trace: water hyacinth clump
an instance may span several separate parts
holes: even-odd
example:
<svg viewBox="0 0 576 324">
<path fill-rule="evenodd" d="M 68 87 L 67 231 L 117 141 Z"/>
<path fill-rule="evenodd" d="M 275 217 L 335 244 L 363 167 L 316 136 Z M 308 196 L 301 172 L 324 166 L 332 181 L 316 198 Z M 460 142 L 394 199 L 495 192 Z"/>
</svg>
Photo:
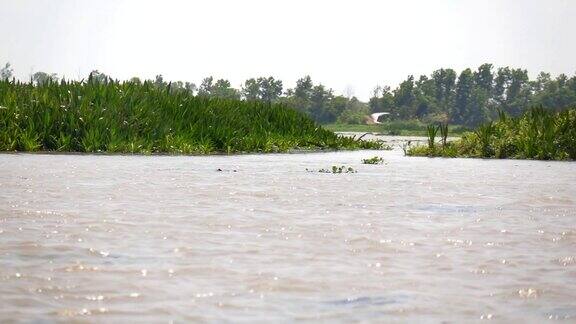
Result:
<svg viewBox="0 0 576 324">
<path fill-rule="evenodd" d="M 362 163 L 365 164 L 382 164 L 384 163 L 384 159 L 383 158 L 378 156 L 375 156 L 371 158 L 362 159 Z"/>
<path fill-rule="evenodd" d="M 472 157 L 491 158 L 508 158 L 554 160 L 576 160 L 576 109 L 569 109 L 558 113 L 554 113 L 539 107 L 530 110 L 522 116 L 515 118 L 501 113 L 498 121 L 484 124 L 480 126 L 473 132 L 465 133 L 459 140 L 446 143 L 439 147 L 432 142 L 427 146 L 415 146 L 408 149 L 407 154 L 414 156 Z"/>
<path fill-rule="evenodd" d="M 0 82 L 0 151 L 51 151 L 74 152 L 146 153 L 194 154 L 249 152 L 283 152 L 295 149 L 344 149 L 379 148 L 380 143 L 356 140 L 339 136 L 320 127 L 305 115 L 283 105 L 263 102 L 201 97 L 170 90 L 170 86 L 158 87 L 151 82 L 122 82 L 114 81 L 98 82 L 90 79 L 85 82 L 48 82 L 38 85 L 5 80 Z"/>
</svg>

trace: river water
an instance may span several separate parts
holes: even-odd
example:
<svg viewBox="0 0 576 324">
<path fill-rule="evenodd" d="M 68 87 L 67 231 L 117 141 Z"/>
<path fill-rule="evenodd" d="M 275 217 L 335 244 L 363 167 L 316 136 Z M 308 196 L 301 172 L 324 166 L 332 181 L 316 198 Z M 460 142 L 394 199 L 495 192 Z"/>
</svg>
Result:
<svg viewBox="0 0 576 324">
<path fill-rule="evenodd" d="M 455 322 L 480 320 L 538 322 L 550 319 L 576 322 L 576 163 L 543 161 L 407 158 L 397 146 L 394 151 L 372 151 L 196 157 L 15 154 L 0 154 L 0 322 L 91 321 L 107 322 L 140 321 L 147 322 L 232 321 L 265 322 L 306 320 L 317 321 Z M 328 168 L 334 165 L 352 166 L 358 173 L 332 174 L 305 171 Z M 360 160 L 377 155 L 384 158 L 385 165 L 363 165 Z"/>
</svg>

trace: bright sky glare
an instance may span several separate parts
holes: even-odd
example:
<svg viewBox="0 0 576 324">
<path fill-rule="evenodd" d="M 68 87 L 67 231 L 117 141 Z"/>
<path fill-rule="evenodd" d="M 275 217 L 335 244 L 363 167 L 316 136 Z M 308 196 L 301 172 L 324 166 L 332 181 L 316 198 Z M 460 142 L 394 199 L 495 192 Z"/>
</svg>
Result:
<svg viewBox="0 0 576 324">
<path fill-rule="evenodd" d="M 294 86 L 296 80 L 307 74 L 339 93 L 352 93 L 366 101 L 375 85 L 395 86 L 409 75 L 430 74 L 435 68 L 448 67 L 458 70 L 468 67 L 475 68 L 483 63 L 525 68 L 534 76 L 540 71 L 571 74 L 576 72 L 576 43 L 574 36 L 576 29 L 576 1 L 568 0 L 320 0 L 205 0 L 201 1 L 159 0 L 0 0 L 0 64 L 11 62 L 18 78 L 27 79 L 31 73 L 38 71 L 52 72 L 68 78 L 82 79 L 94 68 L 121 80 L 132 77 L 151 78 L 161 73 L 166 80 L 199 82 L 206 76 L 229 79 L 236 88 L 247 78 L 271 75 L 284 81 L 285 88 Z"/>
</svg>

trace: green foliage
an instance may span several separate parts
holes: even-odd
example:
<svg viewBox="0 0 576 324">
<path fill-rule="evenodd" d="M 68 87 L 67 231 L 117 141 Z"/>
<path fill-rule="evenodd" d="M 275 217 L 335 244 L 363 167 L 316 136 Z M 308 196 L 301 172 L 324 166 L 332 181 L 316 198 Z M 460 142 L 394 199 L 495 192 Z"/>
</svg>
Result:
<svg viewBox="0 0 576 324">
<path fill-rule="evenodd" d="M 314 85 L 310 77 L 307 76 L 298 80 L 294 89 L 288 89 L 286 96 L 280 99 L 280 101 L 293 108 L 307 114 L 320 123 L 332 123 L 338 120 L 342 123 L 360 124 L 365 122 L 365 118 L 368 114 L 368 106 L 354 97 L 348 98 L 341 96 L 335 96 L 332 89 L 327 89 L 324 85 L 320 84 Z"/>
<path fill-rule="evenodd" d="M 93 74 L 91 79 L 85 82 L 72 82 L 63 80 L 59 82 L 47 81 L 36 84 L 4 80 L 0 82 L 0 150 L 102 152 L 192 154 L 251 152 L 283 152 L 294 149 L 340 149 L 379 148 L 382 144 L 339 136 L 321 127 L 302 113 L 287 108 L 282 104 L 274 104 L 261 101 L 247 101 L 191 95 L 189 91 L 174 91 L 159 78 L 154 82 L 147 81 L 143 83 L 134 81 L 120 82 Z"/>
<path fill-rule="evenodd" d="M 362 162 L 364 164 L 382 164 L 384 163 L 384 159 L 381 157 L 375 156 L 371 158 L 363 159 Z"/>
<path fill-rule="evenodd" d="M 337 122 L 343 124 L 356 124 L 358 125 L 366 123 L 366 117 L 370 114 L 367 106 L 360 102 L 355 98 L 349 99 L 342 97 L 338 97 L 333 100 L 332 104 L 340 104 L 340 106 L 336 108 L 331 119 L 336 118 Z"/>
<path fill-rule="evenodd" d="M 447 139 L 449 130 L 448 123 L 440 123 L 438 126 L 439 129 L 441 134 L 442 142 L 442 146 L 445 147 L 446 147 L 447 143 Z"/>
<path fill-rule="evenodd" d="M 439 128 L 437 126 L 433 125 L 429 125 L 427 128 L 428 141 L 428 145 L 429 149 L 433 150 L 435 147 L 435 138 L 437 134 Z"/>
<path fill-rule="evenodd" d="M 414 78 L 411 74 L 406 80 L 401 83 L 398 88 L 394 90 L 394 103 L 396 107 L 405 107 L 403 109 L 396 111 L 396 115 L 401 119 L 408 119 L 415 116 L 416 108 L 415 104 L 416 100 L 416 94 L 415 89 Z"/>
<path fill-rule="evenodd" d="M 450 69 L 441 69 L 434 71 L 430 77 L 422 74 L 416 82 L 414 77 L 410 76 L 395 89 L 377 87 L 369 101 L 371 112 L 386 111 L 391 113 L 389 118 L 396 120 L 418 119 L 422 121 L 433 121 L 448 122 L 469 127 L 476 127 L 488 121 L 497 119 L 497 112 L 501 110 L 514 117 L 518 117 L 527 111 L 529 107 L 541 105 L 545 109 L 549 111 L 559 111 L 566 107 L 572 107 L 576 105 L 576 76 L 569 77 L 562 74 L 553 80 L 548 73 L 541 73 L 536 80 L 530 81 L 527 70 L 504 67 L 493 71 L 492 64 L 483 64 L 475 71 L 465 68 L 458 77 L 455 71 Z M 444 120 L 429 120 L 436 116 L 444 116 Z"/>
<path fill-rule="evenodd" d="M 559 111 L 566 107 L 576 106 L 576 75 L 571 77 L 561 74 L 557 78 L 553 78 L 547 73 L 541 72 L 535 80 L 530 80 L 526 70 L 507 67 L 496 68 L 491 64 L 483 64 L 476 69 L 464 69 L 458 74 L 452 69 L 439 69 L 430 74 L 417 77 L 410 75 L 394 89 L 387 86 L 374 88 L 372 97 L 366 102 L 362 102 L 350 94 L 345 96 L 336 94 L 333 90 L 319 83 L 314 83 L 309 75 L 298 80 L 295 87 L 284 92 L 282 81 L 269 77 L 252 78 L 245 81 L 240 90 L 234 88 L 228 80 L 209 77 L 203 79 L 199 87 L 189 82 L 166 82 L 160 74 L 149 84 L 157 89 L 162 89 L 171 94 L 182 93 L 210 98 L 227 99 L 244 99 L 248 101 L 263 101 L 269 103 L 280 103 L 306 114 L 318 123 L 325 124 L 335 123 L 361 125 L 365 124 L 371 112 L 389 112 L 386 118 L 386 122 L 415 121 L 425 124 L 420 134 L 426 134 L 426 124 L 440 122 L 460 125 L 466 128 L 474 128 L 487 122 L 498 118 L 498 111 L 503 111 L 513 117 L 518 117 L 527 111 L 529 107 L 541 105 L 545 109 L 551 111 Z M 59 82 L 57 75 L 43 72 L 37 72 L 32 75 L 33 83 L 40 85 Z M 88 82 L 106 84 L 115 80 L 95 69 L 88 78 Z M 5 80 L 14 76 L 10 64 L 0 69 L 0 79 Z M 392 135 L 412 135 L 411 130 L 395 128 L 387 130 Z M 137 77 L 130 80 L 134 84 L 143 84 Z"/>
<path fill-rule="evenodd" d="M 54 83 L 58 81 L 57 75 L 53 73 L 39 72 L 37 72 L 32 75 L 32 81 L 34 81 L 37 85 L 41 85 L 52 82 Z"/>
<path fill-rule="evenodd" d="M 257 79 L 253 78 L 246 80 L 242 88 L 242 93 L 243 97 L 247 100 L 263 100 L 268 102 L 277 101 L 280 97 L 282 93 L 282 88 L 283 88 L 281 80 L 276 80 L 272 77 L 263 78 L 261 77 Z"/>
<path fill-rule="evenodd" d="M 492 122 L 489 122 L 478 127 L 474 132 L 480 146 L 481 156 L 484 157 L 491 157 L 494 153 L 493 147 L 491 145 L 493 137 L 495 136 L 496 128 Z"/>
<path fill-rule="evenodd" d="M 478 127 L 474 132 L 466 133 L 457 141 L 449 142 L 441 149 L 433 147 L 419 146 L 412 147 L 407 150 L 408 155 L 417 156 L 471 157 L 496 158 L 510 158 L 556 160 L 576 160 L 576 109 L 569 109 L 555 114 L 540 107 L 531 109 L 521 117 L 512 117 L 502 112 L 500 114 L 500 119 L 496 122 L 489 122 Z"/>
<path fill-rule="evenodd" d="M 202 82 L 198 91 L 199 96 L 214 98 L 225 99 L 240 99 L 240 92 L 237 90 L 231 87 L 231 83 L 227 80 L 223 79 L 220 79 L 214 82 L 214 78 L 210 76 L 211 77 L 204 78 Z"/>
<path fill-rule="evenodd" d="M 0 80 L 8 80 L 12 78 L 13 76 L 13 68 L 12 68 L 10 63 L 6 63 L 5 66 L 0 69 Z"/>
</svg>

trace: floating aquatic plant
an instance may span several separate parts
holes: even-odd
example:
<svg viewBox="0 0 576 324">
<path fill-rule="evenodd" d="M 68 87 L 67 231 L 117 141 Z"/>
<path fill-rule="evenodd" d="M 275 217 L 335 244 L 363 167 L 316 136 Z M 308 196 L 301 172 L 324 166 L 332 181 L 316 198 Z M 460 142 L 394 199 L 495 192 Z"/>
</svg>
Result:
<svg viewBox="0 0 576 324">
<path fill-rule="evenodd" d="M 357 173 L 357 170 L 353 169 L 352 167 L 348 167 L 344 166 L 345 165 L 339 166 L 333 165 L 332 167 L 328 169 L 324 169 L 324 168 L 318 170 L 314 170 L 306 169 L 307 172 L 331 173 L 333 174 L 352 173 Z"/>
<path fill-rule="evenodd" d="M 371 158 L 363 159 L 362 162 L 364 164 L 382 164 L 384 161 L 385 160 L 381 157 L 375 156 Z"/>
</svg>

